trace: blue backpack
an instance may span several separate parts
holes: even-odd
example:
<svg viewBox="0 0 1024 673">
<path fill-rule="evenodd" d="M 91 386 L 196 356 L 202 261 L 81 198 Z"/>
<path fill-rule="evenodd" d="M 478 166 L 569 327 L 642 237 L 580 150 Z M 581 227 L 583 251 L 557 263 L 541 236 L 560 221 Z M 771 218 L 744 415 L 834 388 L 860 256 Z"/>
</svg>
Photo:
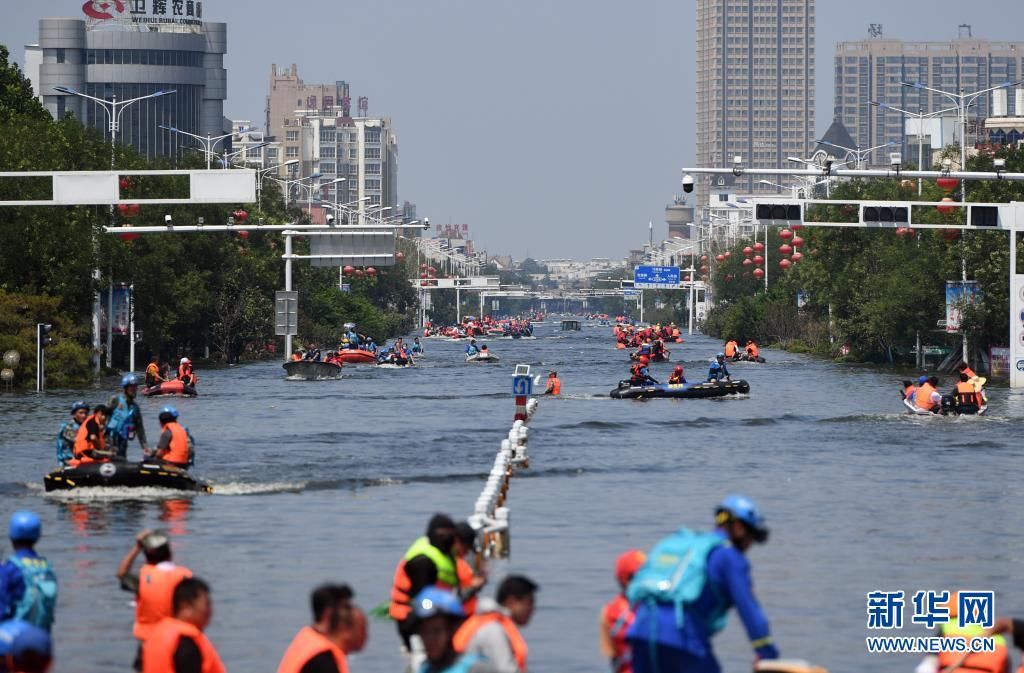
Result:
<svg viewBox="0 0 1024 673">
<path fill-rule="evenodd" d="M 133 401 L 129 402 L 124 394 L 118 395 L 118 403 L 112 411 L 109 418 L 106 428 L 107 435 L 111 437 L 117 437 L 126 440 L 132 440 L 135 436 L 135 425 L 137 404 Z"/>
<path fill-rule="evenodd" d="M 26 589 L 21 599 L 14 607 L 13 619 L 22 620 L 48 631 L 50 630 L 54 620 L 58 588 L 56 575 L 47 560 L 41 557 L 32 558 L 14 556 L 9 559 L 20 571 Z"/>
<path fill-rule="evenodd" d="M 627 589 L 626 595 L 632 607 L 641 603 L 674 605 L 677 628 L 682 628 L 684 621 L 684 607 L 691 604 L 699 598 L 707 583 L 707 558 L 712 550 L 727 543 L 720 535 L 681 528 L 676 532 L 660 541 L 650 552 L 646 562 L 634 576 Z M 713 633 L 725 627 L 725 613 L 712 619 L 709 626 Z"/>
</svg>

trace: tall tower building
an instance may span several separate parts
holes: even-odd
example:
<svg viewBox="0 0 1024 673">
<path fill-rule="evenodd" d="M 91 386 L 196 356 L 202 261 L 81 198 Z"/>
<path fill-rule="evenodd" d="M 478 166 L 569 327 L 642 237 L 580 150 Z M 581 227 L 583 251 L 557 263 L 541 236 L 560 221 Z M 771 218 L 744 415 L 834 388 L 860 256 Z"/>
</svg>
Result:
<svg viewBox="0 0 1024 673">
<path fill-rule="evenodd" d="M 962 92 L 968 94 L 1024 78 L 1024 42 L 992 42 L 967 36 L 959 39 L 947 41 L 915 42 L 884 38 L 837 43 L 835 55 L 835 81 L 834 116 L 843 123 L 856 143 L 864 149 L 892 142 L 902 146 L 904 161 L 917 156 L 915 143 L 907 143 L 905 116 L 894 110 L 871 105 L 872 101 L 915 113 L 937 113 L 955 106 L 951 100 L 943 95 L 903 84 L 921 83 L 928 87 L 956 94 Z M 968 111 L 968 147 L 973 143 L 974 133 L 986 117 L 995 113 L 1021 115 L 1024 111 L 1016 105 L 1017 97 L 1004 90 L 979 96 Z M 901 148 L 894 147 L 874 152 L 873 163 L 884 162 L 889 149 L 896 150 Z M 942 117 L 957 117 L 956 110 L 951 110 Z M 961 130 L 955 129 L 955 140 L 959 143 Z M 936 145 L 941 146 L 943 139 L 936 136 Z M 916 118 L 909 126 L 912 130 L 917 124 Z"/>
<path fill-rule="evenodd" d="M 696 165 L 704 167 L 728 167 L 740 155 L 743 167 L 782 168 L 788 165 L 787 156 L 807 157 L 814 145 L 815 89 L 815 0 L 697 0 L 696 43 Z M 774 190 L 759 185 L 760 176 L 746 175 L 735 185 L 739 193 L 755 193 Z M 709 196 L 709 178 L 703 177 L 696 182 L 696 206 L 707 205 Z"/>
</svg>

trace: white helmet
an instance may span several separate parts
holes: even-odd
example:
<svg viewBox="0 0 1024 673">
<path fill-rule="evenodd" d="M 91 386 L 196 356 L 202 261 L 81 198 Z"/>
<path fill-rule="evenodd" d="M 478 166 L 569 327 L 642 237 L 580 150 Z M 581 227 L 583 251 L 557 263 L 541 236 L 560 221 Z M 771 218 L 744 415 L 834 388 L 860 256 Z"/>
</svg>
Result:
<svg viewBox="0 0 1024 673">
<path fill-rule="evenodd" d="M 190 359 L 188 357 L 184 357 L 180 359 L 180 364 L 185 364 L 190 363 Z"/>
</svg>

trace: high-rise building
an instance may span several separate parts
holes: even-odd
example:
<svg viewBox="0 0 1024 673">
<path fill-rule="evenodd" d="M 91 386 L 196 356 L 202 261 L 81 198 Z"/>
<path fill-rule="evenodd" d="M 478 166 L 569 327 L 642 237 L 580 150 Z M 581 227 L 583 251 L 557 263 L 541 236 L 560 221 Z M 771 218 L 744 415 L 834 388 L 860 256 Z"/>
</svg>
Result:
<svg viewBox="0 0 1024 673">
<path fill-rule="evenodd" d="M 887 163 L 888 152 L 902 149 L 904 160 L 916 153 L 916 146 L 908 145 L 904 113 L 871 105 L 872 101 L 911 112 L 935 113 L 956 106 L 952 100 L 943 95 L 903 84 L 920 83 L 928 87 L 956 94 L 979 91 L 1024 77 L 1024 42 L 995 42 L 969 37 L 949 41 L 912 42 L 880 37 L 863 41 L 838 43 L 835 54 L 835 89 L 834 116 L 841 121 L 857 144 L 864 149 L 894 142 L 900 147 L 884 148 L 873 153 L 873 163 Z M 975 135 L 987 117 L 992 116 L 993 95 L 985 94 L 977 98 L 968 113 L 968 145 L 973 144 Z M 1015 95 L 1001 98 L 1011 113 L 1022 114 L 1024 110 L 1015 110 Z M 956 131 L 956 141 L 960 140 L 961 131 Z"/>
<path fill-rule="evenodd" d="M 317 192 L 323 200 L 338 203 L 358 203 L 357 211 L 375 205 L 393 209 L 387 215 L 399 215 L 397 183 L 397 140 L 389 118 L 368 115 L 368 98 L 359 97 L 354 117 L 347 82 L 339 81 L 332 85 L 307 84 L 299 77 L 296 65 L 280 73 L 275 64 L 271 70 L 270 89 L 267 98 L 267 132 L 283 148 L 282 162 L 298 159 L 300 163 L 281 169 L 281 177 L 297 178 L 320 174 L 319 183 L 325 186 Z"/>
<path fill-rule="evenodd" d="M 81 6 L 82 18 L 44 18 L 39 21 L 39 44 L 26 47 L 26 71 L 47 110 L 57 119 L 69 112 L 84 123 L 110 135 L 108 114 L 102 105 L 81 97 L 56 91 L 54 87 L 65 87 L 99 99 L 122 101 L 172 89 L 175 94 L 144 100 L 124 108 L 119 118 L 118 141 L 149 157 L 178 155 L 184 147 L 194 146 L 193 140 L 159 128 L 167 125 L 198 135 L 220 135 L 226 132 L 223 105 L 226 98 L 227 74 L 222 64 L 227 48 L 227 25 L 203 20 L 203 0 L 184 0 L 180 2 L 87 2 Z"/>
<path fill-rule="evenodd" d="M 806 157 L 814 144 L 815 92 L 815 0 L 697 0 L 696 43 L 696 165 L 707 167 L 729 167 L 738 155 L 744 167 L 781 168 L 788 166 L 787 157 Z M 745 175 L 736 186 L 743 194 L 773 190 L 761 186 L 757 175 Z M 709 195 L 708 177 L 697 179 L 695 205 L 707 205 Z"/>
</svg>

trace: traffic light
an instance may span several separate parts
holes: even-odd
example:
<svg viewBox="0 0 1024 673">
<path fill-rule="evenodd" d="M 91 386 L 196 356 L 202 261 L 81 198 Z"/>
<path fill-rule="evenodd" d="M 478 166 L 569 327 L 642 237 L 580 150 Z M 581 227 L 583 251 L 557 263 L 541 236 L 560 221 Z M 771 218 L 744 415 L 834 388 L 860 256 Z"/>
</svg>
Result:
<svg viewBox="0 0 1024 673">
<path fill-rule="evenodd" d="M 969 206 L 970 225 L 978 227 L 999 227 L 999 221 L 998 206 Z"/>
<path fill-rule="evenodd" d="M 38 323 L 37 325 L 39 346 L 42 348 L 56 344 L 56 340 L 52 337 L 48 335 L 52 329 L 52 324 Z"/>
<path fill-rule="evenodd" d="M 863 215 L 862 220 L 866 223 L 884 223 L 907 224 L 909 221 L 909 208 L 902 206 L 864 206 L 862 213 Z"/>
<path fill-rule="evenodd" d="M 774 203 L 757 203 L 755 210 L 756 218 L 760 224 L 787 224 L 803 221 L 802 208 L 801 203 L 785 202 L 778 202 Z"/>
</svg>

